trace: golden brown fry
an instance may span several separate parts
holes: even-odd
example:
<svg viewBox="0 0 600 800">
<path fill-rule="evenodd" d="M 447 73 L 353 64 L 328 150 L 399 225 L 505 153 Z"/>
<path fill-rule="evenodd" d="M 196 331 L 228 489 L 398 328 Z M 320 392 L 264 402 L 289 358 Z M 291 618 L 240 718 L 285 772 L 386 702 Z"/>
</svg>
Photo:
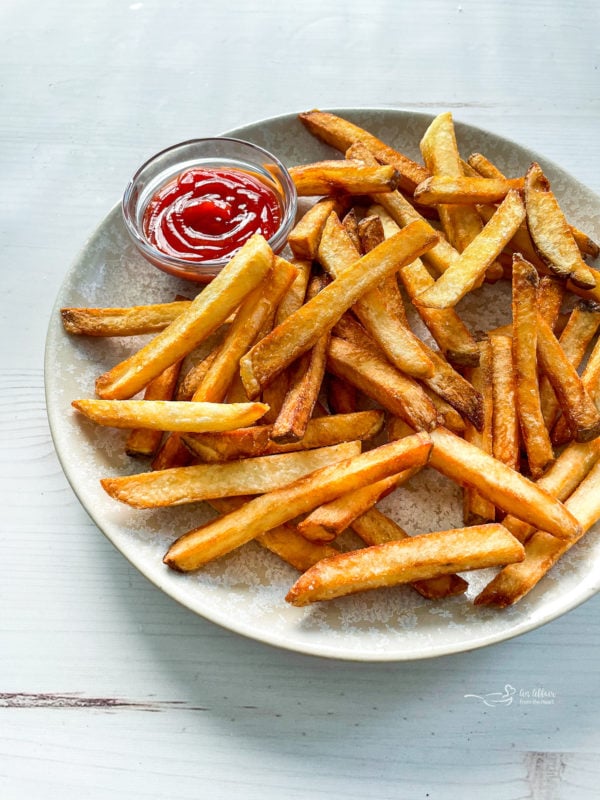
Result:
<svg viewBox="0 0 600 800">
<path fill-rule="evenodd" d="M 578 369 L 583 359 L 588 347 L 600 326 L 600 310 L 598 306 L 581 301 L 573 310 L 560 336 L 559 343 L 566 357 L 574 368 Z M 551 430 L 556 420 L 560 410 L 558 401 L 547 376 L 543 376 L 540 386 L 540 391 L 542 410 L 547 428 Z"/>
<path fill-rule="evenodd" d="M 362 251 L 366 253 L 370 251 L 383 242 L 386 237 L 381 220 L 377 215 L 369 215 L 361 220 L 358 224 L 358 233 Z"/>
<path fill-rule="evenodd" d="M 574 226 L 570 224 L 570 231 L 582 255 L 591 257 L 593 259 L 597 259 L 600 254 L 600 246 L 586 234 Z"/>
<path fill-rule="evenodd" d="M 120 428 L 146 428 L 164 431 L 199 432 L 208 431 L 226 431 L 253 424 L 263 416 L 268 407 L 262 403 L 230 404 L 206 403 L 192 403 L 175 401 L 125 400 L 107 400 L 82 399 L 72 401 L 72 406 L 89 419 L 101 425 Z"/>
<path fill-rule="evenodd" d="M 335 198 L 323 198 L 312 206 L 300 219 L 288 236 L 288 244 L 297 259 L 315 260 L 323 226 L 333 210 L 337 212 L 341 210 L 339 201 Z"/>
<path fill-rule="evenodd" d="M 467 160 L 468 165 L 483 177 L 491 179 L 505 179 L 506 177 L 496 166 L 483 155 L 479 153 L 472 153 Z"/>
<path fill-rule="evenodd" d="M 264 493 L 284 486 L 321 467 L 359 455 L 361 451 L 360 442 L 349 442 L 325 448 L 267 456 L 217 464 L 204 464 L 102 479 L 101 483 L 106 492 L 115 499 L 136 508 L 155 508 L 196 502 L 212 498 Z"/>
<path fill-rule="evenodd" d="M 454 305 L 477 284 L 487 268 L 511 239 L 524 218 L 525 209 L 517 191 L 511 190 L 480 234 L 474 239 L 436 282 L 433 286 L 417 297 L 416 303 L 436 308 L 446 308 Z"/>
<path fill-rule="evenodd" d="M 317 341 L 311 350 L 302 356 L 291 369 L 289 387 L 282 404 L 281 409 L 273 425 L 271 437 L 276 442 L 298 441 L 303 438 L 309 421 L 318 398 L 324 376 L 330 332 L 326 331 Z M 323 275 L 312 279 L 307 295 L 309 299 L 315 296 L 327 283 Z"/>
<path fill-rule="evenodd" d="M 210 353 L 202 360 L 190 368 L 181 381 L 177 389 L 175 399 L 181 401 L 190 401 L 216 357 L 217 356 L 220 345 L 216 345 Z"/>
<path fill-rule="evenodd" d="M 540 279 L 536 299 L 538 312 L 553 330 L 558 319 L 565 293 L 565 287 L 564 282 L 550 276 L 546 275 Z"/>
<path fill-rule="evenodd" d="M 531 237 L 540 257 L 552 271 L 561 277 L 570 279 L 578 286 L 585 289 L 595 288 L 597 282 L 595 274 L 583 261 L 568 224 L 552 191 L 548 180 L 537 163 L 533 161 L 527 173 L 525 183 L 525 201 L 527 213 L 527 223 Z"/>
<path fill-rule="evenodd" d="M 518 470 L 520 459 L 520 447 L 519 426 L 516 402 L 516 380 L 512 355 L 512 341 L 510 337 L 497 335 L 492 335 L 490 339 L 492 354 L 492 393 L 493 397 L 492 430 L 493 456 L 497 459 L 513 469 Z"/>
<path fill-rule="evenodd" d="M 433 245 L 437 239 L 430 234 L 426 225 L 415 222 L 359 260 L 310 301 L 289 317 L 249 351 L 240 361 L 242 378 L 249 396 L 255 397 L 262 387 L 303 353 L 310 349 L 325 331 L 331 328 L 343 313 L 368 291 Z"/>
<path fill-rule="evenodd" d="M 369 251 L 371 248 L 367 249 L 363 248 L 359 234 L 359 223 L 355 208 L 353 207 L 345 215 L 341 221 L 344 228 L 358 255 L 362 255 Z M 317 254 L 316 258 L 318 258 L 318 250 Z"/>
<path fill-rule="evenodd" d="M 279 256 L 275 256 L 272 269 L 261 284 L 242 302 L 215 358 L 191 399 L 195 402 L 222 402 L 226 396 L 227 391 L 239 367 L 240 358 L 246 353 L 267 320 L 273 315 L 278 304 L 298 274 L 294 266 Z"/>
<path fill-rule="evenodd" d="M 404 320 L 405 315 L 396 281 L 393 275 L 382 287 L 372 288 L 356 301 L 352 309 L 374 338 L 379 343 L 389 360 L 402 371 L 414 377 L 425 377 L 434 373 L 431 359 L 426 354 L 422 343 L 410 330 Z M 353 265 L 359 257 L 347 232 L 333 213 L 324 228 L 318 254 L 319 260 L 328 273 L 337 278 Z"/>
<path fill-rule="evenodd" d="M 524 548 L 501 524 L 491 524 L 426 534 L 334 556 L 317 563 L 301 576 L 287 594 L 286 601 L 298 607 L 314 602 L 327 600 L 361 591 L 431 578 L 444 574 L 518 562 L 524 558 Z"/>
<path fill-rule="evenodd" d="M 577 522 L 561 503 L 528 479 L 486 453 L 461 439 L 441 426 L 429 434 L 434 444 L 430 465 L 459 484 L 472 486 L 502 510 L 551 533 L 559 538 L 569 538 L 578 534 L 579 527 Z"/>
<path fill-rule="evenodd" d="M 595 344 L 581 377 L 582 382 L 586 390 L 595 402 L 596 406 L 600 411 L 600 339 Z M 552 441 L 557 446 L 565 443 L 571 438 L 571 434 L 564 418 L 560 417 L 557 422 L 552 433 Z"/>
<path fill-rule="evenodd" d="M 516 254 L 513 258 L 513 283 L 512 300 L 513 334 L 512 341 L 514 366 L 516 377 L 516 399 L 521 433 L 527 454 L 530 471 L 534 478 L 539 477 L 554 459 L 552 448 L 541 410 L 537 366 L 537 349 L 538 317 L 536 308 L 538 276 L 534 267 Z"/>
<path fill-rule="evenodd" d="M 363 487 L 352 492 L 346 493 L 335 499 L 318 507 L 297 525 L 297 530 L 310 541 L 332 541 L 339 534 L 351 525 L 357 518 L 367 511 L 379 501 L 407 481 L 420 470 L 415 467 Z"/>
<path fill-rule="evenodd" d="M 423 465 L 427 460 L 432 446 L 428 434 L 421 433 L 377 448 L 350 459 L 319 469 L 281 489 L 259 496 L 240 509 L 217 520 L 187 533 L 172 544 L 164 558 L 165 563 L 172 568 L 181 571 L 194 570 L 242 545 L 260 534 L 311 510 L 344 492 L 356 489 L 412 466 Z"/>
<path fill-rule="evenodd" d="M 334 546 L 309 542 L 294 530 L 292 525 L 284 524 L 257 536 L 255 541 L 281 558 L 302 573 L 323 558 L 329 557 L 338 553 Z M 228 513 L 241 507 L 248 498 L 221 498 L 208 501 L 215 510 L 222 514 Z"/>
<path fill-rule="evenodd" d="M 417 383 L 411 378 L 401 373 L 382 356 L 372 349 L 367 349 L 339 337 L 332 336 L 328 347 L 327 369 L 335 375 L 344 379 L 374 399 L 390 412 L 405 419 L 416 430 L 430 430 L 437 425 L 437 413 L 435 407 Z"/>
<path fill-rule="evenodd" d="M 192 463 L 193 457 L 189 449 L 184 444 L 181 434 L 176 432 L 172 432 L 167 435 L 161 447 L 152 462 L 152 469 L 156 471 L 170 469 L 176 467 L 184 467 Z"/>
<path fill-rule="evenodd" d="M 415 189 L 414 198 L 424 205 L 446 204 L 473 205 L 481 203 L 493 203 L 500 202 L 511 189 L 521 190 L 523 186 L 523 179 L 493 179 L 458 176 L 434 176 L 425 180 Z"/>
<path fill-rule="evenodd" d="M 537 485 L 553 496 L 562 501 L 566 500 L 579 485 L 600 457 L 600 438 L 584 443 L 572 443 L 564 450 L 546 473 L 537 481 Z M 536 528 L 509 514 L 504 518 L 503 523 L 520 542 L 525 542 Z"/>
<path fill-rule="evenodd" d="M 489 454 L 493 453 L 492 427 L 493 418 L 492 351 L 490 342 L 486 340 L 479 343 L 480 355 L 480 362 L 477 367 L 469 369 L 467 375 L 473 386 L 482 396 L 483 404 L 483 426 L 480 432 L 471 424 L 467 422 L 464 439 Z M 474 488 L 466 487 L 463 491 L 463 517 L 465 525 L 479 524 L 488 521 L 495 521 L 495 506 L 490 500 L 483 497 Z"/>
<path fill-rule="evenodd" d="M 361 163 L 347 160 L 330 160 L 292 167 L 288 170 L 295 185 L 298 196 L 335 195 L 343 193 L 360 195 L 395 190 L 398 184 L 399 176 L 396 170 L 390 165 L 367 166 Z"/>
<path fill-rule="evenodd" d="M 455 409 L 434 391 L 427 386 L 424 386 L 424 391 L 431 400 L 435 407 L 438 413 L 439 423 L 453 432 L 461 435 L 464 433 L 466 424 L 459 412 Z"/>
<path fill-rule="evenodd" d="M 184 437 L 185 442 L 195 455 L 204 461 L 214 462 L 322 447 L 354 440 L 369 440 L 378 434 L 383 427 L 384 417 L 383 412 L 376 410 L 314 418 L 309 421 L 305 435 L 301 441 L 284 444 L 277 444 L 270 439 L 272 425 L 258 426 L 220 433 L 209 433 L 189 435 Z"/>
<path fill-rule="evenodd" d="M 408 534 L 396 523 L 376 508 L 372 508 L 356 519 L 352 524 L 352 528 L 368 546 L 379 545 L 387 542 L 400 540 L 408 538 Z M 411 586 L 424 598 L 434 600 L 464 594 L 468 586 L 467 581 L 455 574 L 448 574 L 429 579 L 411 582 Z"/>
<path fill-rule="evenodd" d="M 378 161 L 394 166 L 400 175 L 399 184 L 402 189 L 412 194 L 417 184 L 429 176 L 428 171 L 422 166 L 413 161 L 358 126 L 340 117 L 329 113 L 314 110 L 299 115 L 299 119 L 313 135 L 344 153 L 352 144 L 360 142 L 364 144 Z"/>
<path fill-rule="evenodd" d="M 191 301 L 183 300 L 176 302 L 120 308 L 64 308 L 60 311 L 65 331 L 70 334 L 104 337 L 115 336 L 128 336 L 158 332 L 163 330 L 191 305 Z"/>
<path fill-rule="evenodd" d="M 600 413 L 585 387 L 575 368 L 566 356 L 558 341 L 545 321 L 538 314 L 537 351 L 541 365 L 555 392 L 566 422 L 577 442 L 585 442 L 600 435 Z"/>
<path fill-rule="evenodd" d="M 162 431 L 143 429 L 133 429 L 126 440 L 125 447 L 126 453 L 131 456 L 154 456 L 160 445 L 163 433 Z M 182 362 L 180 361 L 168 368 L 150 383 L 147 387 L 144 394 L 144 400 L 172 400 L 181 368 Z"/>
<path fill-rule="evenodd" d="M 124 399 L 134 395 L 165 369 L 193 350 L 197 345 L 213 332 L 260 282 L 271 268 L 273 257 L 271 249 L 263 237 L 256 233 L 238 252 L 211 283 L 206 286 L 186 310 L 163 331 L 144 347 L 96 380 L 96 392 L 102 399 Z"/>
<path fill-rule="evenodd" d="M 600 519 L 600 465 L 598 462 L 586 478 L 564 504 L 578 521 L 581 529 L 578 535 L 567 541 L 560 541 L 542 531 L 538 531 L 525 543 L 525 557 L 521 564 L 504 568 L 483 590 L 474 601 L 478 605 L 492 605 L 504 607 L 515 603 L 527 594 L 568 550 Z"/>
</svg>

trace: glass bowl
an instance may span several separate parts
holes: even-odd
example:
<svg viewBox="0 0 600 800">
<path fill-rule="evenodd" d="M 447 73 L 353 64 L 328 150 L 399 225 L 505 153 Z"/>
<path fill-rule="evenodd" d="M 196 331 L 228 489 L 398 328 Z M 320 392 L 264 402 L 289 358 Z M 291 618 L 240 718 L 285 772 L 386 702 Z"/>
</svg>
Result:
<svg viewBox="0 0 600 800">
<path fill-rule="evenodd" d="M 203 283 L 209 283 L 230 260 L 233 254 L 215 259 L 203 259 L 180 257 L 163 252 L 150 241 L 144 230 L 144 218 L 147 206 L 159 190 L 182 173 L 192 168 L 237 169 L 254 176 L 274 192 L 280 204 L 281 221 L 276 232 L 268 241 L 274 252 L 281 252 L 296 218 L 297 196 L 293 181 L 284 165 L 272 154 L 260 147 L 242 140 L 222 137 L 190 140 L 170 147 L 153 156 L 140 167 L 130 181 L 123 195 L 122 208 L 126 228 L 141 255 L 156 267 L 177 277 Z"/>
</svg>

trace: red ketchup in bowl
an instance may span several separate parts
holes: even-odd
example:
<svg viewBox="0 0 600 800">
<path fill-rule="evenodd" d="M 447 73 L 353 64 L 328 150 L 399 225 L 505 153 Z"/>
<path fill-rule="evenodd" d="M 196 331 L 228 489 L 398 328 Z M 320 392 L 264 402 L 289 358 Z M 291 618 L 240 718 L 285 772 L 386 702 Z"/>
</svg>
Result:
<svg viewBox="0 0 600 800">
<path fill-rule="evenodd" d="M 282 211 L 277 193 L 256 177 L 240 169 L 209 168 L 190 168 L 163 186 L 153 195 L 144 212 L 143 225 L 144 234 L 150 243 L 163 253 L 194 262 L 208 261 L 234 255 L 254 233 L 260 233 L 268 240 L 278 231 L 282 218 Z"/>
</svg>

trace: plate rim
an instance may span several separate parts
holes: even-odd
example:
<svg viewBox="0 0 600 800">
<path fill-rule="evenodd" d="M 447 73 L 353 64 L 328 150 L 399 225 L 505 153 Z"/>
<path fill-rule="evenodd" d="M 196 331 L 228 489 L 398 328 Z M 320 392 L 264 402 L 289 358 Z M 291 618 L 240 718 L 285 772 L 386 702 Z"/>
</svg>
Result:
<svg viewBox="0 0 600 800">
<path fill-rule="evenodd" d="M 200 609 L 177 586 L 146 569 L 144 564 L 134 560 L 131 553 L 121 547 L 105 527 L 101 518 L 85 501 L 58 442 L 59 435 L 56 415 L 60 412 L 50 393 L 51 349 L 62 330 L 59 320 L 62 296 L 66 291 L 72 272 L 83 259 L 93 239 L 112 216 L 117 214 L 121 204 L 119 199 L 87 236 L 67 269 L 56 296 L 47 328 L 44 352 L 44 393 L 50 432 L 57 458 L 73 492 L 87 515 L 118 552 L 147 580 L 188 611 L 225 629 L 266 645 L 296 653 L 322 658 L 363 663 L 386 663 L 418 661 L 471 651 L 503 642 L 537 629 L 566 614 L 584 603 L 600 591 L 600 585 L 585 584 L 581 594 L 573 594 L 566 603 L 557 608 L 555 603 L 547 610 L 539 609 L 530 617 L 517 621 L 511 629 L 471 636 L 470 642 L 430 642 L 419 653 L 401 651 L 401 630 L 398 630 L 398 644 L 392 649 L 363 651 L 339 650 L 339 646 L 313 641 L 290 641 L 285 634 L 254 630 L 251 624 L 232 618 L 230 613 L 214 608 Z M 552 160 L 538 154 L 519 142 L 473 124 L 454 120 L 457 130 L 463 129 L 493 138 L 535 155 L 546 168 L 566 178 L 579 189 L 593 196 L 600 205 L 600 196 Z M 360 114 L 381 113 L 422 119 L 424 123 L 435 118 L 436 114 L 388 106 L 346 107 L 319 109 L 341 116 Z M 239 135 L 255 126 L 294 122 L 300 112 L 294 111 L 255 120 L 217 135 Z"/>
</svg>

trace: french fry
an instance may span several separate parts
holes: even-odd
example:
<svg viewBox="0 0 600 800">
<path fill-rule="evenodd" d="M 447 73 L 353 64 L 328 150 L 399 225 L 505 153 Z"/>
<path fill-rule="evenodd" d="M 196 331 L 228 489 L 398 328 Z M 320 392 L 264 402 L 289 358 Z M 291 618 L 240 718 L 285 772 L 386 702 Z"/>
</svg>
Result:
<svg viewBox="0 0 600 800">
<path fill-rule="evenodd" d="M 304 572 L 315 563 L 324 558 L 337 554 L 337 550 L 331 545 L 310 542 L 294 530 L 290 524 L 284 524 L 257 536 L 255 541 L 278 556 L 300 572 Z M 221 498 L 208 501 L 215 510 L 222 514 L 228 513 L 241 507 L 247 498 L 236 498 Z"/>
<path fill-rule="evenodd" d="M 473 527 L 430 533 L 334 556 L 318 563 L 305 572 L 288 592 L 285 600 L 297 607 L 362 591 L 432 578 L 448 573 L 471 570 L 517 562 L 524 558 L 524 548 L 502 525 L 492 523 Z"/>
<path fill-rule="evenodd" d="M 190 503 L 214 498 L 255 494 L 260 494 L 280 488 L 321 467 L 359 455 L 361 451 L 360 442 L 349 442 L 330 447 L 247 459 L 219 464 L 203 464 L 125 476 L 106 478 L 101 480 L 102 487 L 112 498 L 136 508 L 156 508 Z"/>
<path fill-rule="evenodd" d="M 196 456 L 206 462 L 218 462 L 300 450 L 305 450 L 337 444 L 347 441 L 358 440 L 364 441 L 373 438 L 381 431 L 384 421 L 384 414 L 380 409 L 315 418 L 309 421 L 305 435 L 300 441 L 281 444 L 274 443 L 270 437 L 272 426 L 257 426 L 220 433 L 209 433 L 186 435 L 183 440 Z"/>
<path fill-rule="evenodd" d="M 153 470 L 157 471 L 170 469 L 177 467 L 184 467 L 191 463 L 193 457 L 190 451 L 183 442 L 181 434 L 177 432 L 172 432 L 167 435 L 151 464 Z"/>
<path fill-rule="evenodd" d="M 582 255 L 591 257 L 593 259 L 597 259 L 600 255 L 600 246 L 586 234 L 574 226 L 570 224 L 570 231 Z"/>
<path fill-rule="evenodd" d="M 437 280 L 435 284 L 416 298 L 415 303 L 435 308 L 447 308 L 453 306 L 476 285 L 488 267 L 512 238 L 525 216 L 525 209 L 517 191 L 511 190 L 480 234 L 469 244 L 459 257 Z"/>
<path fill-rule="evenodd" d="M 578 443 L 574 442 L 565 448 L 551 467 L 537 482 L 538 486 L 561 501 L 566 500 L 577 488 L 600 457 L 600 438 L 584 443 Z M 504 518 L 503 523 L 519 541 L 524 542 L 529 538 L 536 528 L 509 514 Z"/>
<path fill-rule="evenodd" d="M 65 331 L 70 334 L 103 337 L 142 335 L 161 331 L 188 309 L 192 301 L 182 300 L 176 302 L 120 308 L 61 308 L 61 315 Z"/>
<path fill-rule="evenodd" d="M 363 255 L 372 248 L 365 249 L 362 245 L 359 233 L 359 223 L 355 208 L 353 207 L 342 218 L 342 224 L 352 244 L 356 250 L 357 255 Z M 318 258 L 318 249 L 317 254 L 316 258 Z"/>
<path fill-rule="evenodd" d="M 424 390 L 426 394 L 430 398 L 438 413 L 438 419 L 443 426 L 455 433 L 460 434 L 464 433 L 466 424 L 459 412 L 455 409 L 434 391 L 425 385 Z"/>
<path fill-rule="evenodd" d="M 534 478 L 539 477 L 554 459 L 552 447 L 542 414 L 540 401 L 536 353 L 537 349 L 538 317 L 536 308 L 538 276 L 534 267 L 516 254 L 513 258 L 513 285 L 512 300 L 513 334 L 512 341 L 514 366 L 516 377 L 516 399 L 521 432 L 527 455 L 530 471 Z"/>
<path fill-rule="evenodd" d="M 427 461 L 431 448 L 431 442 L 427 434 L 420 433 L 396 442 L 382 446 L 350 459 L 319 469 L 281 489 L 259 496 L 240 509 L 187 533 L 173 543 L 165 556 L 164 561 L 168 566 L 179 571 L 189 571 L 194 570 L 244 544 L 258 535 L 290 520 L 343 493 L 378 480 L 412 466 L 422 465 Z"/>
<path fill-rule="evenodd" d="M 356 519 L 352 524 L 352 528 L 368 546 L 379 545 L 387 542 L 400 540 L 408 538 L 408 534 L 396 523 L 376 508 L 372 508 Z M 411 583 L 412 588 L 427 599 L 435 600 L 457 595 L 464 594 L 468 586 L 467 581 L 455 574 L 448 574 L 425 580 L 415 581 Z"/>
<path fill-rule="evenodd" d="M 294 266 L 279 256 L 275 256 L 272 269 L 267 275 L 264 282 L 249 294 L 241 304 L 217 354 L 191 400 L 195 402 L 221 402 L 226 397 L 227 391 L 239 366 L 240 358 L 246 353 L 270 315 L 274 314 L 277 305 L 291 285 L 298 273 Z"/>
<path fill-rule="evenodd" d="M 578 369 L 583 359 L 588 347 L 600 326 L 600 309 L 595 305 L 581 301 L 575 307 L 570 315 L 567 323 L 560 336 L 559 343 L 566 357 L 574 368 Z M 558 401 L 547 376 L 543 376 L 540 386 L 541 406 L 547 428 L 551 430 L 556 420 L 560 410 Z"/>
<path fill-rule="evenodd" d="M 536 300 L 537 310 L 547 323 L 553 329 L 558 319 L 565 293 L 565 287 L 564 282 L 552 277 L 546 275 L 540 278 Z"/>
<path fill-rule="evenodd" d="M 476 366 L 479 358 L 479 351 L 475 340 L 454 309 L 431 309 L 421 306 L 414 306 L 445 356 L 451 364 L 458 366 Z M 412 300 L 435 283 L 421 259 L 416 259 L 412 263 L 403 268 L 398 274 L 409 296 Z M 370 206 L 369 213 L 375 213 L 380 217 L 385 231 L 391 235 L 399 229 L 382 205 Z"/>
<path fill-rule="evenodd" d="M 405 419 L 415 430 L 430 430 L 437 425 L 437 413 L 435 407 L 416 382 L 393 367 L 385 358 L 372 349 L 368 349 L 336 336 L 332 336 L 329 343 L 327 361 L 327 369 L 335 375 L 345 380 L 374 399 L 390 412 Z"/>
<path fill-rule="evenodd" d="M 492 350 L 490 342 L 486 340 L 479 343 L 480 355 L 480 362 L 478 366 L 470 369 L 467 375 L 470 379 L 473 386 L 482 396 L 483 418 L 483 426 L 480 432 L 472 424 L 467 423 L 464 435 L 465 440 L 478 447 L 488 454 L 492 454 L 493 448 L 492 428 L 493 422 Z M 490 500 L 483 497 L 474 489 L 466 486 L 463 491 L 463 516 L 465 525 L 479 524 L 485 522 L 495 520 L 495 506 Z"/>
<path fill-rule="evenodd" d="M 341 209 L 341 203 L 335 198 L 326 197 L 314 204 L 299 220 L 288 236 L 288 243 L 294 255 L 298 259 L 315 260 L 323 227 L 329 216 L 334 210 L 337 214 Z"/>
<path fill-rule="evenodd" d="M 344 153 L 354 143 L 363 143 L 373 154 L 375 158 L 381 162 L 392 165 L 399 173 L 399 184 L 402 189 L 412 194 L 417 184 L 429 176 L 428 172 L 423 166 L 418 164 L 360 127 L 338 116 L 317 110 L 299 114 L 299 119 L 312 134 L 328 144 Z"/>
<path fill-rule="evenodd" d="M 187 354 L 216 329 L 267 274 L 272 265 L 273 255 L 269 245 L 262 236 L 256 234 L 248 241 L 223 269 L 215 279 L 203 289 L 187 309 L 149 343 L 134 354 L 97 379 L 95 392 L 103 399 L 125 399 L 133 396 L 166 368 Z"/>
<path fill-rule="evenodd" d="M 596 406 L 600 411 L 600 339 L 595 344 L 581 377 L 582 382 L 586 390 L 595 402 Z M 563 444 L 571 438 L 571 434 L 564 418 L 560 416 L 552 432 L 552 441 L 557 446 Z"/>
<path fill-rule="evenodd" d="M 273 425 L 271 437 L 276 442 L 298 441 L 303 438 L 319 394 L 325 371 L 327 352 L 330 334 L 327 330 L 317 341 L 311 350 L 298 359 L 291 372 L 288 390 L 283 401 L 280 411 Z M 309 299 L 317 294 L 327 283 L 323 275 L 312 279 L 308 292 Z"/>
<path fill-rule="evenodd" d="M 292 167 L 288 170 L 295 185 L 298 196 L 337 195 L 342 193 L 363 195 L 368 193 L 394 190 L 398 184 L 399 176 L 396 170 L 391 165 L 366 166 L 359 162 L 339 160 L 330 160 Z"/>
<path fill-rule="evenodd" d="M 358 233 L 362 251 L 366 253 L 370 251 L 383 242 L 386 237 L 381 220 L 377 215 L 369 215 L 358 222 Z"/>
<path fill-rule="evenodd" d="M 600 435 L 600 414 L 577 372 L 565 354 L 560 344 L 543 318 L 538 313 L 537 350 L 541 365 L 555 392 L 566 422 L 577 442 L 585 442 Z"/>
<path fill-rule="evenodd" d="M 175 399 L 181 401 L 191 401 L 192 397 L 217 356 L 220 345 L 216 345 L 211 352 L 200 361 L 191 367 L 180 382 L 177 388 Z"/>
<path fill-rule="evenodd" d="M 379 501 L 407 481 L 417 472 L 420 468 L 411 468 L 397 475 L 393 475 L 380 481 L 363 487 L 353 492 L 346 493 L 335 499 L 318 507 L 297 525 L 297 530 L 310 541 L 331 541 L 353 523 L 355 519 L 367 511 Z"/>
<path fill-rule="evenodd" d="M 584 289 L 594 288 L 597 282 L 595 274 L 583 261 L 568 224 L 552 191 L 548 180 L 537 163 L 533 162 L 528 170 L 525 181 L 525 200 L 529 232 L 540 257 L 553 272 L 563 278 L 569 278 L 578 286 Z"/>
<path fill-rule="evenodd" d="M 538 531 L 525 543 L 525 557 L 519 566 L 513 565 L 504 568 L 482 591 L 475 600 L 476 605 L 492 605 L 502 607 L 514 604 L 524 597 L 548 572 L 561 557 L 566 552 L 600 519 L 600 462 L 596 464 L 582 483 L 566 501 L 565 505 L 573 516 L 577 518 L 580 524 L 580 534 L 567 541 L 560 541 L 543 531 Z"/>
<path fill-rule="evenodd" d="M 423 381 L 429 389 L 441 396 L 461 414 L 468 418 L 479 430 L 483 424 L 481 396 L 477 391 L 442 358 L 432 350 L 423 345 L 434 366 L 434 375 L 430 378 L 424 378 Z M 385 360 L 383 354 L 361 327 L 345 314 L 334 328 L 334 334 L 343 338 L 360 348 L 371 352 L 377 363 Z M 375 380 L 372 390 L 376 390 L 380 382 L 373 373 Z M 381 398 L 379 402 L 395 414 L 391 406 L 385 406 Z M 368 394 L 366 382 L 363 387 L 355 384 Z M 385 397 L 385 385 L 381 396 Z M 380 380 L 385 380 L 383 372 Z M 375 399 L 375 395 L 370 395 Z"/>
<path fill-rule="evenodd" d="M 407 326 L 401 317 L 403 310 L 398 314 L 398 306 L 402 309 L 402 302 L 395 279 L 392 274 L 392 281 L 385 283 L 383 288 L 374 287 L 357 300 L 353 307 L 355 313 L 382 348 L 389 360 L 400 370 L 415 377 L 425 377 L 433 374 L 433 366 L 431 360 L 425 352 L 423 345 Z M 347 232 L 339 221 L 336 215 L 332 214 L 324 228 L 318 253 L 319 262 L 336 279 L 354 264 L 359 257 L 359 253 L 355 249 Z"/>
<path fill-rule="evenodd" d="M 162 431 L 143 429 L 135 429 L 130 432 L 125 444 L 125 451 L 128 455 L 136 457 L 141 456 L 154 456 L 160 445 L 163 433 Z M 172 400 L 175 391 L 182 363 L 181 360 L 168 368 L 150 383 L 147 387 L 144 394 L 144 400 Z"/>
<path fill-rule="evenodd" d="M 122 401 L 116 400 L 81 399 L 72 401 L 71 405 L 87 418 L 100 425 L 121 428 L 145 428 L 164 431 L 198 432 L 209 431 L 215 432 L 231 430 L 253 424 L 263 416 L 268 407 L 262 403 L 230 404 L 206 403 L 192 403 L 175 401 L 127 400 Z"/>
<path fill-rule="evenodd" d="M 432 246 L 437 239 L 429 233 L 426 226 L 416 222 L 382 244 L 356 262 L 316 296 L 290 316 L 266 337 L 255 345 L 240 361 L 240 369 L 246 389 L 250 397 L 255 397 L 260 389 L 297 358 L 313 346 L 323 333 L 334 325 L 338 318 L 363 295 L 383 280 Z"/>
<path fill-rule="evenodd" d="M 493 456 L 497 459 L 513 469 L 518 470 L 520 462 L 520 447 L 519 426 L 516 402 L 516 380 L 512 355 L 512 341 L 510 337 L 495 335 L 489 337 L 492 353 L 492 393 L 493 397 L 492 430 Z"/>
<path fill-rule="evenodd" d="M 480 175 L 485 178 L 492 179 L 505 179 L 506 177 L 492 162 L 483 155 L 479 153 L 472 153 L 467 160 L 467 164 L 472 168 Z"/>
<path fill-rule="evenodd" d="M 578 523 L 562 504 L 537 485 L 478 448 L 461 439 L 440 426 L 429 434 L 434 444 L 429 465 L 461 485 L 472 486 L 502 510 L 553 534 L 558 538 L 567 539 L 577 535 L 579 531 Z"/>
<path fill-rule="evenodd" d="M 481 203 L 493 203 L 500 202 L 511 189 L 522 190 L 523 186 L 523 179 L 494 179 L 459 176 L 434 176 L 424 181 L 415 188 L 414 198 L 424 205 L 446 204 L 473 205 Z"/>
</svg>

